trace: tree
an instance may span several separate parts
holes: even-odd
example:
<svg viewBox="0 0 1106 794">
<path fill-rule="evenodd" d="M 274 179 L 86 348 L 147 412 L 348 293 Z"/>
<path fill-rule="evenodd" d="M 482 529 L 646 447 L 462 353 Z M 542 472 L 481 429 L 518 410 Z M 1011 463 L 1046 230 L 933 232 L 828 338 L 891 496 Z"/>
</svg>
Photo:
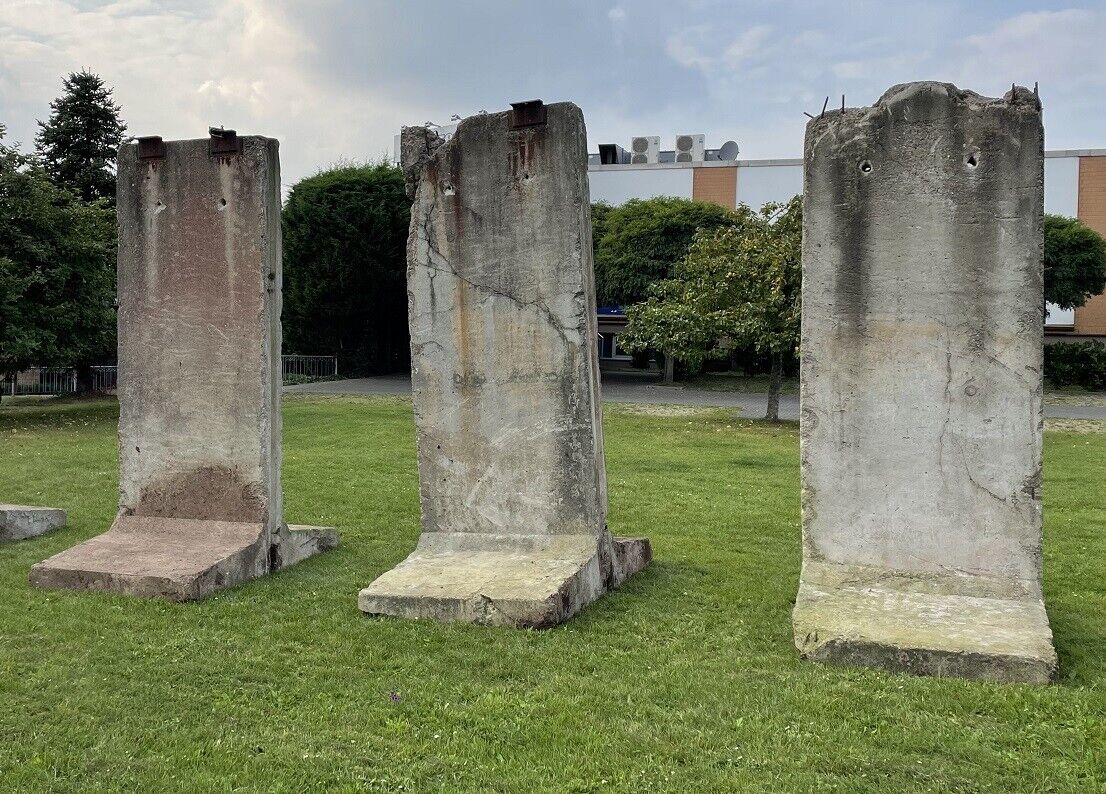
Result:
<svg viewBox="0 0 1106 794">
<path fill-rule="evenodd" d="M 120 119 L 121 108 L 112 100 L 112 92 L 98 75 L 82 70 L 63 79 L 64 94 L 51 103 L 52 112 L 48 121 L 39 123 L 40 130 L 36 138 L 37 153 L 46 171 L 56 184 L 69 188 L 86 201 L 105 199 L 113 206 L 115 201 L 116 163 L 117 149 L 125 138 L 126 126 Z"/>
<path fill-rule="evenodd" d="M 0 379 L 26 367 L 38 344 L 38 330 L 26 319 L 27 309 L 26 295 L 32 285 L 40 279 L 39 275 L 23 272 L 8 256 L 0 256 Z M 18 169 L 23 161 L 18 152 L 2 143 L 5 133 L 5 126 L 0 123 L 0 187 L 6 184 L 5 175 Z"/>
<path fill-rule="evenodd" d="M 645 299 L 650 285 L 657 281 L 671 277 L 676 266 L 686 255 L 696 232 L 702 228 L 709 229 L 733 224 L 733 211 L 714 204 L 673 197 L 661 197 L 649 199 L 633 199 L 616 208 L 593 207 L 593 234 L 595 238 L 595 275 L 598 306 L 627 306 Z"/>
<path fill-rule="evenodd" d="M 600 241 L 605 234 L 607 227 L 607 221 L 608 217 L 614 208 L 609 203 L 600 201 L 591 203 L 591 217 L 592 233 L 593 255 L 593 263 L 598 261 L 598 249 Z"/>
<path fill-rule="evenodd" d="M 91 365 L 112 359 L 115 348 L 115 236 L 114 213 L 102 202 L 84 203 L 73 193 L 54 184 L 39 163 L 0 141 L 0 346 L 0 370 L 8 374 L 31 365 L 76 367 L 81 390 L 91 388 Z"/>
<path fill-rule="evenodd" d="M 627 309 L 628 325 L 619 342 L 630 350 L 650 348 L 698 366 L 705 359 L 725 354 L 732 346 L 749 346 L 772 357 L 767 418 L 777 422 L 784 353 L 797 349 L 800 331 L 801 285 L 801 198 L 797 196 L 786 204 L 766 204 L 759 213 L 742 205 L 736 212 L 734 224 L 700 231 L 674 277 L 655 284 L 646 301 Z"/>
<path fill-rule="evenodd" d="M 401 169 L 387 164 L 371 165 L 342 165 L 304 179 L 293 187 L 283 212 L 284 266 L 284 338 L 288 351 L 309 354 L 322 353 L 338 355 L 344 372 L 368 374 L 400 371 L 409 366 L 406 282 L 406 245 L 410 210 Z"/>
<path fill-rule="evenodd" d="M 1064 309 L 1071 309 L 1084 305 L 1087 299 L 1103 292 L 1106 287 L 1106 244 L 1099 234 L 1078 220 L 1055 215 L 1044 215 L 1044 286 L 1045 300 Z"/>
</svg>

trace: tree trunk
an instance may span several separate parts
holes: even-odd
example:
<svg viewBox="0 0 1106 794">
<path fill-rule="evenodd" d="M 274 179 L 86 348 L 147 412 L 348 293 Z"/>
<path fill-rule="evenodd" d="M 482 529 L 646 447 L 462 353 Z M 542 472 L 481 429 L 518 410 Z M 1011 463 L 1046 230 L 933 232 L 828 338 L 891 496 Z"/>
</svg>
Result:
<svg viewBox="0 0 1106 794">
<path fill-rule="evenodd" d="M 663 383 L 667 385 L 672 385 L 674 382 L 674 371 L 675 361 L 674 357 L 666 354 L 665 359 Z"/>
<path fill-rule="evenodd" d="M 771 359 L 771 369 L 770 373 L 766 419 L 773 422 L 779 422 L 779 398 L 782 380 L 783 362 L 783 353 L 773 352 Z"/>
</svg>

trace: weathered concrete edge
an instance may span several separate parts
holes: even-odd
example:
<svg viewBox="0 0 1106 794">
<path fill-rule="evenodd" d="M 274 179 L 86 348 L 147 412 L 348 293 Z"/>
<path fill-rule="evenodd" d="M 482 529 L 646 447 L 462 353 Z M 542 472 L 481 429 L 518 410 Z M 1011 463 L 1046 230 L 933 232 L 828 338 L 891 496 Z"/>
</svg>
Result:
<svg viewBox="0 0 1106 794">
<path fill-rule="evenodd" d="M 57 555 L 32 566 L 29 576 L 30 585 L 37 588 L 106 592 L 142 598 L 159 598 L 174 602 L 184 602 L 201 600 L 217 592 L 288 568 L 310 557 L 337 547 L 340 537 L 334 529 L 325 527 L 290 525 L 281 535 L 282 543 L 269 545 L 262 532 L 257 541 L 227 556 L 197 575 L 174 579 L 168 576 L 139 575 L 106 571 L 92 571 L 59 565 L 54 561 Z"/>
<path fill-rule="evenodd" d="M 340 535 L 335 528 L 303 525 L 287 525 L 277 536 L 277 541 L 270 546 L 270 572 L 276 572 L 292 566 L 310 557 L 336 548 L 340 542 Z"/>
<path fill-rule="evenodd" d="M 1054 681 L 1057 670 L 1056 661 L 1027 655 L 952 652 L 938 649 L 898 646 L 853 638 L 837 637 L 819 641 L 804 648 L 800 639 L 796 636 L 796 644 L 801 658 L 816 662 L 846 666 L 877 667 L 893 673 L 992 681 L 1005 683 L 1048 684 Z"/>
<path fill-rule="evenodd" d="M 609 583 L 604 587 L 598 553 L 587 561 L 552 594 L 542 599 L 492 599 L 482 595 L 472 598 L 447 598 L 397 593 L 378 592 L 371 585 L 358 592 L 358 608 L 371 617 L 395 617 L 407 619 L 473 623 L 477 625 L 537 629 L 551 628 L 567 620 L 620 585 L 648 565 L 653 558 L 649 539 L 614 537 L 613 544 L 615 563 Z M 417 564 L 417 550 L 400 564 Z"/>
<path fill-rule="evenodd" d="M 265 574 L 268 562 L 264 541 L 260 540 L 225 557 L 199 574 L 175 579 L 168 576 L 131 574 L 109 571 L 94 571 L 60 566 L 49 559 L 32 566 L 29 577 L 31 586 L 43 589 L 57 589 L 104 592 L 141 598 L 158 598 L 173 602 L 184 602 L 200 600 L 218 591 L 232 587 Z"/>
<path fill-rule="evenodd" d="M 11 542 L 35 538 L 65 526 L 67 522 L 67 515 L 65 510 L 57 508 L 21 505 L 0 505 L 0 541 Z"/>
<path fill-rule="evenodd" d="M 1058 659 L 1054 649 L 1048 655 L 962 651 L 906 644 L 900 645 L 819 628 L 818 622 L 805 617 L 804 612 L 814 606 L 800 596 L 792 610 L 793 642 L 801 659 L 832 665 L 879 668 L 892 673 L 1001 682 L 1046 685 L 1054 681 L 1058 671 Z"/>
</svg>

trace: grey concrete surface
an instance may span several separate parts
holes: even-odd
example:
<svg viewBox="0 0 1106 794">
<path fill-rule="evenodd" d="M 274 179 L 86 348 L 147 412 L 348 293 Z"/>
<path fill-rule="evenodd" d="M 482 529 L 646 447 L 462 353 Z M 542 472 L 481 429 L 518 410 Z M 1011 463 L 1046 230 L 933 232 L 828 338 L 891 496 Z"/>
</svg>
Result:
<svg viewBox="0 0 1106 794">
<path fill-rule="evenodd" d="M 803 655 L 817 660 L 863 663 L 924 673 L 1038 682 L 1049 680 L 1057 665 L 1041 591 L 1042 283 L 1043 132 L 1039 99 L 1024 87 L 992 100 L 947 84 L 926 82 L 893 86 L 873 107 L 835 111 L 808 123 L 804 161 L 803 312 L 800 421 L 804 567 L 794 613 L 795 642 Z"/>
<path fill-rule="evenodd" d="M 198 598 L 303 558 L 306 548 L 322 549 L 336 542 L 335 537 L 296 536 L 283 524 L 280 480 L 281 288 L 280 189 L 278 143 L 273 138 L 237 137 L 237 146 L 224 153 L 213 153 L 213 138 L 165 142 L 162 156 L 140 160 L 136 143 L 120 147 L 118 175 L 118 286 L 120 502 L 118 516 L 109 532 L 34 566 L 31 582 L 39 586 L 98 589 L 183 600 Z"/>
<path fill-rule="evenodd" d="M 465 118 L 448 143 L 426 128 L 406 128 L 402 133 L 404 169 L 413 204 L 407 255 L 413 390 L 423 532 L 416 549 L 401 565 L 383 574 L 359 594 L 359 606 L 369 614 L 543 628 L 567 619 L 648 561 L 647 541 L 625 541 L 638 551 L 619 554 L 606 526 L 607 501 L 599 391 L 590 215 L 583 114 L 574 104 L 545 105 L 537 124 L 514 126 L 512 111 Z"/>
<path fill-rule="evenodd" d="M 67 520 L 66 512 L 62 509 L 34 506 L 7 504 L 0 504 L 0 541 L 14 541 L 34 538 L 64 526 Z"/>
</svg>

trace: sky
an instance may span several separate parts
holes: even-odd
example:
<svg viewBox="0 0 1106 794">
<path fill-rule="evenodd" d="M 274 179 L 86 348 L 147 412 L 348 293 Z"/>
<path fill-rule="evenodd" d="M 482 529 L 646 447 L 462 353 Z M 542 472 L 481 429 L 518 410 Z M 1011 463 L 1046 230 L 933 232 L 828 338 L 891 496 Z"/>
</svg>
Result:
<svg viewBox="0 0 1106 794">
<path fill-rule="evenodd" d="M 844 93 L 850 106 L 871 104 L 894 83 L 925 79 L 950 81 L 985 95 L 1001 95 L 1014 83 L 1041 86 L 1048 149 L 1106 148 L 1106 3 L 979 0 L 975 2 L 840 2 L 768 0 L 259 0 L 0 0 L 0 122 L 8 126 L 8 138 L 29 146 L 66 73 L 88 67 L 113 87 L 130 134 L 182 138 L 203 137 L 211 124 L 279 138 L 284 187 L 333 163 L 381 159 L 391 154 L 393 136 L 403 124 L 448 123 L 451 116 L 506 109 L 510 102 L 534 98 L 575 101 L 585 113 L 591 151 L 607 141 L 628 146 L 633 135 L 659 135 L 665 149 L 679 133 L 705 133 L 708 148 L 736 139 L 743 159 L 801 157 L 805 112 L 819 112 L 826 95 L 835 106 Z"/>
</svg>

